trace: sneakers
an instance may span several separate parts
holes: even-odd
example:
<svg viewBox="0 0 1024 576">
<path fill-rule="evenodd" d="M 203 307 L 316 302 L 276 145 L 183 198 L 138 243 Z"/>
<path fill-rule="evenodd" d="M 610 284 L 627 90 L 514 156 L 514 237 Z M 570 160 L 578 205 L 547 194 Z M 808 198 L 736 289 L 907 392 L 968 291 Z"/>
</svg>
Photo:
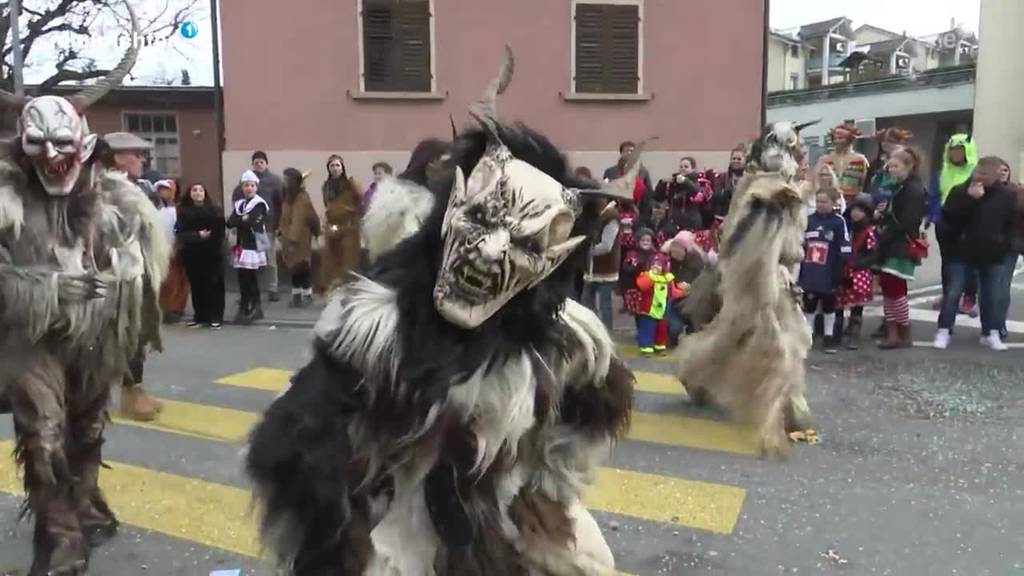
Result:
<svg viewBox="0 0 1024 576">
<path fill-rule="evenodd" d="M 959 314 L 968 316 L 975 319 L 979 314 L 975 299 L 964 296 L 961 301 L 959 309 Z"/>
<path fill-rule="evenodd" d="M 209 328 L 213 330 L 221 330 L 222 328 L 222 324 L 218 322 L 214 322 L 214 323 L 209 324 Z"/>
<path fill-rule="evenodd" d="M 1007 345 L 1003 343 L 998 332 L 993 331 L 989 333 L 989 335 L 981 337 L 980 342 L 983 346 L 987 347 L 995 351 L 1007 351 L 1008 349 Z"/>
<path fill-rule="evenodd" d="M 200 322 L 193 320 L 186 324 L 187 327 L 192 328 L 196 328 L 200 326 L 201 324 Z"/>
<path fill-rule="evenodd" d="M 950 341 L 950 331 L 947 329 L 939 329 L 935 336 L 933 343 L 933 347 L 937 349 L 943 350 L 947 349 Z"/>
</svg>

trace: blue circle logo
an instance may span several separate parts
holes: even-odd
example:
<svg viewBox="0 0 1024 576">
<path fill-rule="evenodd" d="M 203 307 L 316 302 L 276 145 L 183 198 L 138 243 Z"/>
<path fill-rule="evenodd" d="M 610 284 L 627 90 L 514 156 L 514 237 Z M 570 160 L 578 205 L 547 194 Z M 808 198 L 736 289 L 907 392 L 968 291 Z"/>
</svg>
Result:
<svg viewBox="0 0 1024 576">
<path fill-rule="evenodd" d="M 187 21 L 182 24 L 180 28 L 180 32 L 183 37 L 187 39 L 191 39 L 196 37 L 198 33 L 198 27 L 193 21 Z"/>
</svg>

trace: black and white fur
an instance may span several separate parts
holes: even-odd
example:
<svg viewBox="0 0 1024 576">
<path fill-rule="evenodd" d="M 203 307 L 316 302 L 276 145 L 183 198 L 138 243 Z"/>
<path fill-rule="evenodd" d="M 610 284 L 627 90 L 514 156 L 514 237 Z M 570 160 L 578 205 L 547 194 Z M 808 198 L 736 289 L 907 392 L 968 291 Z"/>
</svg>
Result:
<svg viewBox="0 0 1024 576">
<path fill-rule="evenodd" d="M 434 205 L 419 229 L 389 252 L 381 254 L 369 274 L 337 290 L 315 329 L 314 359 L 295 376 L 289 389 L 270 407 L 251 435 L 246 461 L 263 514 L 263 541 L 296 576 L 328 574 L 432 575 L 609 574 L 615 563 L 596 525 L 580 503 L 580 493 L 627 425 L 634 377 L 616 357 L 610 337 L 594 314 L 567 298 L 575 270 L 587 253 L 585 245 L 541 284 L 519 294 L 478 329 L 465 330 L 443 321 L 433 305 L 432 292 L 441 258 L 441 228 L 456 163 L 468 174 L 484 152 L 488 136 L 482 131 L 467 131 L 454 144 L 452 158 L 442 180 L 429 183 Z M 587 186 L 571 180 L 565 159 L 543 136 L 519 126 L 500 128 L 502 140 L 516 156 L 570 186 Z M 588 235 L 597 222 L 597 211 L 587 206 L 572 233 Z M 554 536 L 540 528 L 559 523 L 530 521 L 538 517 L 555 518 L 566 528 Z"/>
</svg>

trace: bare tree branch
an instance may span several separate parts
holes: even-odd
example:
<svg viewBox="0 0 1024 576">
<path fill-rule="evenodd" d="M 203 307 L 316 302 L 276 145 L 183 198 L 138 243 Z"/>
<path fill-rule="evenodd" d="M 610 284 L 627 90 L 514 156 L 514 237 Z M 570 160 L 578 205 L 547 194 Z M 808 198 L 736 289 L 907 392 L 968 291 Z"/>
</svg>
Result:
<svg viewBox="0 0 1024 576">
<path fill-rule="evenodd" d="M 43 92 L 63 82 L 74 81 L 81 81 L 105 77 L 111 71 L 102 69 L 90 70 L 78 70 L 62 69 L 46 80 L 39 84 L 39 91 Z"/>
</svg>

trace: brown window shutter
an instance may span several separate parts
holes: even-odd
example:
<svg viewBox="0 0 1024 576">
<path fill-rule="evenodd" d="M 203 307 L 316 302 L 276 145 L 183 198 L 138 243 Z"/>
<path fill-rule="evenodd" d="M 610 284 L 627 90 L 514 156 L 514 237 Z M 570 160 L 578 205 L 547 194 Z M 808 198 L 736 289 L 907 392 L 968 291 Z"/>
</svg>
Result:
<svg viewBox="0 0 1024 576">
<path fill-rule="evenodd" d="M 431 90 L 430 33 L 430 17 L 429 2 L 425 0 L 364 0 L 363 22 L 364 38 L 364 83 L 366 91 L 399 92 L 427 92 Z"/>
<path fill-rule="evenodd" d="M 575 90 L 580 93 L 611 93 L 636 94 L 639 90 L 639 7 L 635 5 L 577 4 L 575 17 L 576 35 Z"/>
</svg>

